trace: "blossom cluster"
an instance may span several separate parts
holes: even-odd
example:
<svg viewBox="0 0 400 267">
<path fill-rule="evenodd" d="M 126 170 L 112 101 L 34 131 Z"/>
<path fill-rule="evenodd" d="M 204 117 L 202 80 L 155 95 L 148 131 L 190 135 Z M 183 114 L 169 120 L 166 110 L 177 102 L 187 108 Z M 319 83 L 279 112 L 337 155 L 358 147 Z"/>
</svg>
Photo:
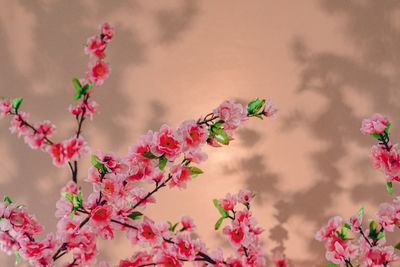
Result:
<svg viewBox="0 0 400 267">
<path fill-rule="evenodd" d="M 400 257 L 395 254 L 395 247 L 399 249 L 399 245 L 394 246 L 386 244 L 386 232 L 393 232 L 400 224 L 400 197 L 395 197 L 392 204 L 386 203 L 380 204 L 376 216 L 376 220 L 368 220 L 367 227 L 365 230 L 363 224 L 364 208 L 360 209 L 357 215 L 351 217 L 347 222 L 342 217 L 338 216 L 331 218 L 326 226 L 322 227 L 315 236 L 317 240 L 325 242 L 326 252 L 326 259 L 333 263 L 333 266 L 358 266 L 362 267 L 383 266 L 389 266 L 390 263 L 400 261 Z M 372 166 L 378 169 L 382 169 L 387 179 L 386 186 L 389 193 L 393 194 L 393 181 L 399 181 L 400 164 L 397 144 L 392 144 L 390 140 L 389 132 L 391 125 L 390 121 L 385 117 L 380 114 L 375 114 L 370 118 L 362 120 L 361 133 L 370 135 L 378 140 L 378 144 L 372 147 L 371 152 Z"/>
<path fill-rule="evenodd" d="M 26 260 L 33 266 L 49 266 L 52 262 L 52 253 L 57 244 L 53 234 L 48 234 L 44 240 L 36 242 L 35 237 L 43 232 L 43 228 L 34 216 L 30 215 L 25 207 L 14 204 L 9 197 L 5 197 L 3 202 L 0 202 L 0 249 L 9 254 L 15 253 L 18 258 L 22 257 Z"/>
<path fill-rule="evenodd" d="M 54 142 L 50 139 L 55 130 L 55 126 L 50 121 L 46 121 L 36 124 L 29 123 L 29 113 L 21 111 L 20 107 L 23 101 L 23 98 L 16 98 L 12 100 L 8 99 L 0 99 L 0 118 L 4 118 L 8 115 L 12 116 L 10 131 L 18 135 L 18 137 L 24 137 L 24 141 L 33 149 L 41 149 L 46 152 L 51 156 L 54 165 L 59 167 L 71 162 L 79 160 L 80 156 L 88 150 L 86 142 L 80 135 L 80 127 L 75 136 L 61 142 Z M 91 118 L 96 111 L 97 103 L 89 100 L 90 93 L 94 86 L 101 85 L 108 76 L 110 71 L 108 64 L 104 62 L 106 48 L 108 43 L 112 40 L 114 33 L 113 29 L 107 22 L 101 26 L 100 35 L 89 38 L 85 51 L 93 60 L 89 63 L 89 67 L 85 79 L 74 79 L 73 83 L 76 93 L 74 98 L 81 101 L 77 105 L 69 107 L 69 112 L 75 116 L 80 125 L 83 121 L 87 116 Z"/>
<path fill-rule="evenodd" d="M 202 146 L 209 144 L 228 144 L 233 138 L 234 130 L 247 120 L 249 114 L 242 105 L 227 100 L 203 119 L 185 121 L 174 129 L 164 124 L 157 132 L 150 131 L 139 139 L 138 143 L 130 147 L 127 156 L 119 157 L 111 152 L 107 153 L 99 151 L 92 157 L 92 166 L 89 170 L 86 180 L 93 184 L 93 191 L 84 202 L 76 185 L 71 182 L 65 187 L 57 204 L 57 216 L 61 218 L 57 234 L 64 243 L 63 251 L 73 251 L 75 264 L 90 264 L 97 254 L 95 242 L 81 242 L 81 235 L 92 236 L 91 241 L 97 235 L 105 239 L 113 239 L 115 231 L 123 231 L 132 244 L 151 248 L 151 252 L 142 252 L 120 263 L 121 266 L 138 266 L 151 263 L 163 264 L 169 262 L 174 266 L 181 266 L 182 258 L 185 261 L 202 262 L 211 266 L 217 266 L 231 262 L 241 262 L 241 264 L 232 266 L 263 266 L 264 260 L 258 236 L 263 231 L 255 225 L 255 221 L 248 210 L 235 212 L 234 207 L 238 201 L 249 207 L 252 194 L 248 192 L 241 192 L 237 195 L 229 197 L 229 201 L 234 201 L 229 210 L 235 213 L 231 227 L 224 228 L 223 232 L 227 234 L 233 244 L 240 256 L 224 259 L 221 253 L 207 255 L 204 243 L 199 240 L 192 240 L 188 233 L 195 228 L 190 218 L 184 216 L 181 220 L 181 230 L 174 232 L 178 224 L 170 225 L 165 222 L 156 223 L 142 213 L 147 204 L 156 202 L 153 193 L 166 186 L 184 189 L 190 180 L 201 174 L 202 170 L 195 165 L 207 159 L 207 155 L 202 151 Z M 148 193 L 142 182 L 153 184 L 155 189 Z M 220 119 L 222 108 L 225 120 Z M 222 200 L 222 206 L 227 200 Z M 234 236 L 240 234 L 240 239 Z"/>
<path fill-rule="evenodd" d="M 204 242 L 191 236 L 196 226 L 190 216 L 183 216 L 177 223 L 165 222 L 155 222 L 143 213 L 147 205 L 156 202 L 155 194 L 165 187 L 185 189 L 189 181 L 204 173 L 197 165 L 209 158 L 202 148 L 206 145 L 217 147 L 228 145 L 234 138 L 234 131 L 251 117 L 264 118 L 273 116 L 276 112 L 271 101 L 257 98 L 251 101 L 246 107 L 232 101 L 225 101 L 207 115 L 197 120 L 187 120 L 174 128 L 164 124 L 158 131 L 150 131 L 141 137 L 138 142 L 130 147 L 126 156 L 119 156 L 112 152 L 104 152 L 99 150 L 91 156 L 92 167 L 88 170 L 85 180 L 92 185 L 92 191 L 85 199 L 78 185 L 78 161 L 89 149 L 87 143 L 81 136 L 83 122 L 96 112 L 97 104 L 89 99 L 95 86 L 101 85 L 111 72 L 109 66 L 105 61 L 107 46 L 114 36 L 114 30 L 107 22 L 101 26 L 100 34 L 88 39 L 85 51 L 91 58 L 86 78 L 72 80 L 76 92 L 74 98 L 79 103 L 69 108 L 70 113 L 77 119 L 77 129 L 75 135 L 71 138 L 61 142 L 55 142 L 50 139 L 55 127 L 48 121 L 35 125 L 28 123 L 29 115 L 20 110 L 22 98 L 0 100 L 0 113 L 2 117 L 12 115 L 11 131 L 23 137 L 30 147 L 42 149 L 51 155 L 54 165 L 59 166 L 69 165 L 72 179 L 62 188 L 60 197 L 56 204 L 57 231 L 48 235 L 43 241 L 36 241 L 38 235 L 42 233 L 43 229 L 35 218 L 27 213 L 26 207 L 14 205 L 8 197 L 0 205 L 0 249 L 8 253 L 14 253 L 34 266 L 52 266 L 67 253 L 73 258 L 62 266 L 87 266 L 94 264 L 101 266 L 110 266 L 106 263 L 96 263 L 99 252 L 97 245 L 97 237 L 112 241 L 117 231 L 123 232 L 132 245 L 143 248 L 128 259 L 120 261 L 118 266 L 181 266 L 186 262 L 191 262 L 196 266 L 213 266 L 252 267 L 265 266 L 266 262 L 260 239 L 263 229 L 259 227 L 250 210 L 250 203 L 255 195 L 249 191 L 241 191 L 237 194 L 228 194 L 223 199 L 214 199 L 214 204 L 222 217 L 215 223 L 215 230 L 226 224 L 222 231 L 234 249 L 234 254 L 225 258 L 221 249 L 209 252 Z M 277 257 L 274 262 L 277 267 L 287 267 L 287 262 L 284 257 Z"/>
</svg>

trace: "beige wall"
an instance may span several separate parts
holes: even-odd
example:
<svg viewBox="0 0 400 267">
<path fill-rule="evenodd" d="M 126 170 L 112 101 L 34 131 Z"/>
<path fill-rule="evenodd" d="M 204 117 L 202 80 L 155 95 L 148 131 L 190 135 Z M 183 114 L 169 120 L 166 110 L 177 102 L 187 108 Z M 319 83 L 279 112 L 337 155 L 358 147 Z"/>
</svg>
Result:
<svg viewBox="0 0 400 267">
<path fill-rule="evenodd" d="M 195 118 L 209 111 L 225 99 L 248 100 L 256 96 L 273 98 L 280 111 L 277 119 L 270 121 L 250 121 L 230 148 L 208 149 L 210 160 L 201 166 L 206 173 L 191 183 L 186 191 L 166 190 L 158 195 L 159 204 L 148 209 L 148 214 L 157 220 L 166 219 L 175 220 L 182 214 L 192 214 L 198 225 L 198 233 L 212 247 L 226 244 L 213 230 L 213 223 L 218 218 L 210 199 L 244 188 L 256 190 L 258 195 L 254 213 L 267 230 L 264 235 L 266 251 L 282 246 L 294 267 L 324 266 L 324 246 L 313 240 L 314 232 L 333 214 L 349 216 L 363 206 L 372 217 L 378 203 L 390 200 L 383 185 L 383 176 L 369 166 L 368 153 L 372 140 L 359 134 L 360 120 L 376 111 L 386 113 L 394 120 L 393 137 L 398 138 L 400 43 L 400 1 L 301 0 L 297 1 L 239 1 L 235 0 L 213 1 L 34 1 L 0 0 L 0 95 L 25 97 L 23 107 L 30 111 L 34 120 L 51 119 L 58 127 L 57 139 L 72 136 L 73 121 L 66 111 L 72 97 L 71 78 L 82 75 L 88 62 L 82 48 L 86 38 L 94 33 L 101 22 L 108 21 L 116 26 L 117 34 L 109 49 L 109 60 L 112 65 L 112 77 L 95 93 L 101 112 L 93 122 L 87 124 L 85 137 L 91 141 L 92 147 L 126 153 L 127 147 L 148 129 L 156 129 L 164 122 L 175 125 L 187 118 Z M 7 121 L 0 121 L 0 195 L 7 194 L 17 201 L 28 205 L 49 230 L 55 230 L 54 203 L 68 176 L 67 169 L 54 169 L 46 155 L 29 149 L 22 141 L 9 134 Z M 132 250 L 121 240 L 101 245 L 103 257 L 115 263 L 119 258 L 130 255 Z M 1 266 L 12 266 L 12 260 L 0 255 Z"/>
</svg>

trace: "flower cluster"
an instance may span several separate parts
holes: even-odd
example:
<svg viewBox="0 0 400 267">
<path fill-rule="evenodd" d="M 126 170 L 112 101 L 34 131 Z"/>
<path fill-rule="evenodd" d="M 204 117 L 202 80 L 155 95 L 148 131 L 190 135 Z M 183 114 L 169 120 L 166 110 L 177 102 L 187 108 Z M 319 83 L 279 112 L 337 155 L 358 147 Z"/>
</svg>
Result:
<svg viewBox="0 0 400 267">
<path fill-rule="evenodd" d="M 42 241 L 36 241 L 35 237 L 43 232 L 43 228 L 39 223 L 34 216 L 30 215 L 25 207 L 14 204 L 9 197 L 5 197 L 3 202 L 0 203 L 0 249 L 9 254 L 14 253 L 20 257 L 22 257 L 28 261 L 32 266 L 50 266 L 52 263 L 52 253 L 57 244 L 57 242 L 52 234 L 50 234 Z"/>
<path fill-rule="evenodd" d="M 250 211 L 250 203 L 255 195 L 249 191 L 241 191 L 237 194 L 229 194 L 224 198 L 213 201 L 221 216 L 214 227 L 217 231 L 223 223 L 227 224 L 222 231 L 234 249 L 234 255 L 225 258 L 221 249 L 208 252 L 205 244 L 201 240 L 191 237 L 196 225 L 189 216 L 183 216 L 178 223 L 164 222 L 155 222 L 143 213 L 147 205 L 156 202 L 155 193 L 166 187 L 184 189 L 190 180 L 204 172 L 197 166 L 208 158 L 201 148 L 207 144 L 216 147 L 227 145 L 232 141 L 235 130 L 251 117 L 263 118 L 273 116 L 276 111 L 270 100 L 256 98 L 246 106 L 230 101 L 225 101 L 209 114 L 197 120 L 187 120 L 175 128 L 164 124 L 157 132 L 150 131 L 139 139 L 138 143 L 130 147 L 126 156 L 119 156 L 111 152 L 98 151 L 90 157 L 92 165 L 89 169 L 85 180 L 92 185 L 93 191 L 84 199 L 78 185 L 78 161 L 88 149 L 87 143 L 81 136 L 83 122 L 88 117 L 92 117 L 96 110 L 97 104 L 89 100 L 94 87 L 102 84 L 109 74 L 108 64 L 104 62 L 106 48 L 114 34 L 113 28 L 107 23 L 102 25 L 100 34 L 88 39 L 85 51 L 93 60 L 84 79 L 73 79 L 73 85 L 76 91 L 74 98 L 80 102 L 75 106 L 71 106 L 69 110 L 76 118 L 77 128 L 75 135 L 70 139 L 60 142 L 49 140 L 55 128 L 48 120 L 38 125 L 31 125 L 28 121 L 29 115 L 19 110 L 22 98 L 0 101 L 0 113 L 2 117 L 12 115 L 11 131 L 23 137 L 32 148 L 41 148 L 51 155 L 54 165 L 59 166 L 70 165 L 72 180 L 62 188 L 60 197 L 56 204 L 57 232 L 49 235 L 41 242 L 35 241 L 35 237 L 42 232 L 42 228 L 35 218 L 28 214 L 25 208 L 11 203 L 10 198 L 5 198 L 5 202 L 0 205 L 0 249 L 8 253 L 14 253 L 34 266 L 51 266 L 66 254 L 70 254 L 73 258 L 62 266 L 86 266 L 96 264 L 96 258 L 99 253 L 96 242 L 98 237 L 108 240 L 113 239 L 117 231 L 122 232 L 133 245 L 141 247 L 142 251 L 136 253 L 128 259 L 120 261 L 119 266 L 183 266 L 183 262 L 191 262 L 196 266 L 213 266 L 252 267 L 265 266 L 265 257 L 259 235 L 263 232 Z M 274 260 L 277 267 L 287 266 L 286 258 L 281 257 Z M 99 266 L 110 266 L 103 262 Z M 148 191 L 149 186 L 154 188 Z"/>
<path fill-rule="evenodd" d="M 329 220 L 328 224 L 319 230 L 316 235 L 316 239 L 325 242 L 326 251 L 326 259 L 339 266 L 359 266 L 363 267 L 382 266 L 388 266 L 389 263 L 400 261 L 399 257 L 395 255 L 393 246 L 386 246 L 385 229 L 382 224 L 373 220 L 369 222 L 368 229 L 363 229 L 362 224 L 363 216 L 362 211 L 356 216 L 351 217 L 349 221 L 345 222 L 341 217 L 337 216 Z"/>
<path fill-rule="evenodd" d="M 316 239 L 325 242 L 326 251 L 326 259 L 338 266 L 346 266 L 350 267 L 355 266 L 367 267 L 378 266 L 389 266 L 390 263 L 400 261 L 400 257 L 395 254 L 395 247 L 386 244 L 385 232 L 393 232 L 396 226 L 399 226 L 400 218 L 400 198 L 396 197 L 392 204 L 386 203 L 380 204 L 376 216 L 376 220 L 368 220 L 367 229 L 364 229 L 363 224 L 364 209 L 362 207 L 357 215 L 353 216 L 346 223 L 341 217 L 337 216 L 330 219 L 327 225 L 317 232 Z M 363 120 L 361 130 L 362 134 L 368 134 L 378 140 L 378 144 L 373 146 L 371 152 L 372 166 L 383 170 L 387 180 L 386 185 L 389 193 L 393 194 L 392 181 L 400 181 L 399 175 L 400 169 L 398 145 L 390 143 L 389 132 L 391 124 L 387 118 L 379 114 L 374 114 L 371 118 Z M 396 244 L 396 249 L 400 246 Z"/>
</svg>

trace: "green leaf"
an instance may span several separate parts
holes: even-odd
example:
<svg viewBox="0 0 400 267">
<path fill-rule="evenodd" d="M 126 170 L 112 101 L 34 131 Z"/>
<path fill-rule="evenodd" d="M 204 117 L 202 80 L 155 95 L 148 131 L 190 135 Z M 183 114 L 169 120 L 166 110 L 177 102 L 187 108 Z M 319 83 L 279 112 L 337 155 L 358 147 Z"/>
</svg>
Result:
<svg viewBox="0 0 400 267">
<path fill-rule="evenodd" d="M 386 182 L 386 187 L 388 192 L 391 194 L 393 193 L 393 186 L 392 182 Z"/>
<path fill-rule="evenodd" d="M 399 250 L 400 250 L 400 242 L 398 243 L 394 246 L 394 247 Z"/>
<path fill-rule="evenodd" d="M 8 204 L 9 204 L 9 205 L 13 203 L 13 202 L 9 196 L 5 195 L 3 198 L 3 201 Z"/>
<path fill-rule="evenodd" d="M 15 265 L 17 265 L 21 263 L 21 257 L 19 251 L 15 250 L 17 251 L 14 251 L 15 259 Z"/>
<path fill-rule="evenodd" d="M 168 222 L 169 226 L 168 230 L 172 232 L 174 232 L 179 223 L 172 224 L 169 220 Z"/>
<path fill-rule="evenodd" d="M 256 115 L 261 109 L 264 105 L 266 100 L 264 99 L 255 98 L 255 99 L 248 103 L 247 108 L 248 114 L 252 115 Z"/>
<path fill-rule="evenodd" d="M 384 131 L 387 136 L 389 135 L 389 131 L 391 126 L 391 122 L 388 122 L 387 126 L 386 126 Z"/>
<path fill-rule="evenodd" d="M 200 168 L 192 166 L 190 166 L 188 167 L 191 172 L 192 177 L 196 177 L 198 175 L 203 173 L 203 172 Z"/>
<path fill-rule="evenodd" d="M 80 82 L 77 78 L 74 78 L 72 81 L 72 83 L 74 87 L 76 92 L 75 93 L 74 97 L 72 97 L 76 100 L 79 100 L 82 96 L 84 93 L 84 91 Z"/>
<path fill-rule="evenodd" d="M 378 233 L 377 238 L 378 240 L 383 238 L 384 236 L 385 238 L 385 233 L 382 231 Z"/>
<path fill-rule="evenodd" d="M 218 220 L 215 224 L 215 225 L 214 229 L 217 230 L 219 229 L 222 223 L 225 218 L 223 217 L 222 217 L 219 219 Z"/>
<path fill-rule="evenodd" d="M 168 161 L 168 160 L 165 156 L 164 154 L 163 156 L 159 157 L 159 168 L 160 170 L 164 170 Z"/>
<path fill-rule="evenodd" d="M 88 90 L 92 88 L 93 84 L 91 83 L 89 83 L 85 85 L 82 89 L 83 93 L 86 94 Z"/>
<path fill-rule="evenodd" d="M 108 171 L 104 164 L 102 164 L 97 156 L 93 154 L 91 157 L 91 162 L 94 167 L 99 170 L 103 173 L 107 173 Z"/>
<path fill-rule="evenodd" d="M 82 193 L 80 190 L 77 195 L 74 195 L 74 197 L 72 201 L 73 207 L 76 209 L 81 208 L 83 204 Z"/>
<path fill-rule="evenodd" d="M 339 267 L 339 265 L 331 263 L 330 263 L 325 266 L 327 267 Z"/>
<path fill-rule="evenodd" d="M 214 199 L 213 202 L 214 206 L 216 207 L 220 214 L 223 218 L 227 218 L 229 215 L 227 211 L 221 207 L 221 206 L 218 199 Z"/>
<path fill-rule="evenodd" d="M 381 134 L 373 133 L 369 135 L 376 139 L 380 141 L 381 139 Z"/>
<path fill-rule="evenodd" d="M 226 133 L 224 129 L 220 128 L 213 128 L 212 133 L 213 131 L 213 137 L 214 135 L 218 142 L 224 145 L 228 145 L 229 143 L 229 137 L 227 133 Z"/>
<path fill-rule="evenodd" d="M 142 155 L 143 156 L 149 159 L 155 159 L 158 157 L 156 156 L 151 152 L 149 151 L 145 151 L 147 152 L 143 152 Z"/>
<path fill-rule="evenodd" d="M 364 209 L 365 208 L 361 207 L 358 212 L 358 217 L 361 218 L 363 217 L 364 213 Z"/>
<path fill-rule="evenodd" d="M 221 126 L 225 123 L 224 120 L 219 120 L 213 124 L 213 127 L 220 128 L 221 128 Z"/>
<path fill-rule="evenodd" d="M 133 220 L 137 220 L 143 217 L 143 214 L 142 213 L 138 211 L 135 211 L 133 212 L 127 216 Z"/>
<path fill-rule="evenodd" d="M 23 102 L 23 98 L 19 97 L 14 99 L 13 98 L 12 104 L 12 108 L 16 111 L 18 110 L 22 103 Z"/>
<path fill-rule="evenodd" d="M 368 237 L 374 240 L 377 239 L 378 235 L 378 232 L 376 231 L 379 225 L 376 221 L 372 220 L 371 219 L 369 226 L 370 233 L 369 233 Z"/>
<path fill-rule="evenodd" d="M 68 200 L 72 203 L 73 203 L 74 195 L 74 194 L 68 192 L 64 192 L 63 191 L 62 196 Z"/>
</svg>

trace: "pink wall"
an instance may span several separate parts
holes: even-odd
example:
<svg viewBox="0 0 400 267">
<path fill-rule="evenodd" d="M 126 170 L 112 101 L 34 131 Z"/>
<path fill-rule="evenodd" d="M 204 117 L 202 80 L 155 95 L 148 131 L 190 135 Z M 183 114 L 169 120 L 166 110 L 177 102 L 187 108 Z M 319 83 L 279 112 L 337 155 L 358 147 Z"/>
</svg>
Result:
<svg viewBox="0 0 400 267">
<path fill-rule="evenodd" d="M 159 204 L 145 211 L 156 220 L 176 220 L 181 214 L 192 214 L 198 226 L 198 233 L 212 247 L 226 245 L 212 227 L 218 216 L 212 205 L 212 199 L 245 187 L 259 192 L 254 213 L 267 230 L 264 235 L 266 251 L 282 246 L 294 267 L 321 266 L 325 263 L 323 245 L 313 240 L 314 233 L 332 215 L 350 216 L 362 205 L 372 217 L 379 202 L 391 200 L 385 191 L 382 175 L 369 166 L 368 153 L 372 140 L 359 134 L 360 120 L 376 111 L 388 114 L 394 121 L 394 138 L 398 138 L 400 42 L 400 1 L 298 0 L 262 1 L 212 0 L 196 1 L 14 1 L 0 0 L 0 95 L 25 97 L 24 107 L 31 112 L 34 120 L 51 119 L 58 127 L 58 139 L 69 137 L 75 124 L 66 111 L 72 97 L 71 78 L 83 74 L 88 60 L 83 53 L 83 45 L 87 37 L 95 33 L 99 24 L 106 20 L 116 26 L 116 36 L 109 48 L 109 60 L 112 66 L 112 76 L 96 93 L 95 98 L 100 104 L 100 114 L 87 124 L 85 137 L 91 141 L 93 149 L 114 150 L 121 154 L 147 129 L 156 129 L 164 122 L 174 126 L 188 118 L 195 118 L 209 111 L 225 99 L 248 100 L 256 96 L 273 98 L 280 111 L 276 120 L 262 122 L 253 120 L 240 132 L 232 146 L 216 150 L 208 149 L 210 160 L 201 167 L 206 173 L 191 183 L 186 191 L 166 190 L 158 195 Z M 17 201 L 26 204 L 51 231 L 55 228 L 54 203 L 68 176 L 68 169 L 54 169 L 47 155 L 30 149 L 8 131 L 8 122 L 3 120 L 0 124 L 0 195 L 7 194 Z M 103 257 L 115 263 L 120 258 L 130 255 L 134 249 L 128 246 L 123 239 L 101 244 Z M 0 255 L 1 266 L 12 266 L 13 259 Z"/>
</svg>

